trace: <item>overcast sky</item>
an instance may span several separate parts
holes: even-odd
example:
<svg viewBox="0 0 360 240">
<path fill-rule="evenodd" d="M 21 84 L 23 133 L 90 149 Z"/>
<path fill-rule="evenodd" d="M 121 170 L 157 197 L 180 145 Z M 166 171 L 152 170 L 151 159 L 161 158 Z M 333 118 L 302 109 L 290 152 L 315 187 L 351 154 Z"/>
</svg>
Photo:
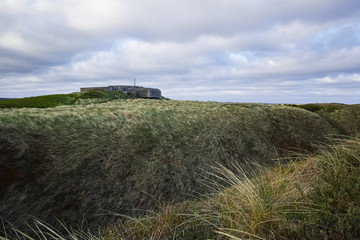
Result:
<svg viewBox="0 0 360 240">
<path fill-rule="evenodd" d="M 119 85 L 131 85 L 135 75 L 138 85 L 160 88 L 164 96 L 174 99 L 189 100 L 280 103 L 336 102 L 349 103 L 360 103 L 360 0 L 355 0 L 0 0 L 0 97 L 21 97 L 76 92 L 81 87 Z"/>
</svg>

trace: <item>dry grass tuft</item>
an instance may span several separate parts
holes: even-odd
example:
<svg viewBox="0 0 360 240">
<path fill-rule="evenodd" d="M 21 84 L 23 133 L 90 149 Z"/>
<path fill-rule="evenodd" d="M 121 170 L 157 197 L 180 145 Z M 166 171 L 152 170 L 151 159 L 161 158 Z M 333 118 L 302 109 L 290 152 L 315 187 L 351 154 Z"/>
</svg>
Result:
<svg viewBox="0 0 360 240">
<path fill-rule="evenodd" d="M 180 208 L 167 212 L 161 211 L 156 214 L 150 214 L 144 218 L 132 219 L 125 224 L 123 229 L 133 231 L 129 236 L 127 231 L 120 231 L 121 239 L 130 239 L 134 236 L 138 239 L 195 239 L 206 239 L 210 238 L 215 239 L 356 239 L 360 237 L 359 232 L 360 194 L 359 190 L 360 142 L 357 138 L 353 140 L 336 141 L 336 145 L 325 147 L 317 156 L 304 157 L 285 165 L 281 165 L 268 169 L 258 166 L 257 173 L 251 176 L 238 165 L 232 170 L 220 165 L 214 168 L 213 175 L 220 179 L 227 187 L 219 185 L 219 181 L 213 181 L 214 188 L 223 189 L 218 192 L 210 195 L 200 202 L 187 203 L 186 208 Z M 162 235 L 152 235 L 162 226 L 166 226 L 181 216 L 186 216 L 186 219 L 164 231 Z M 143 230 L 151 229 L 150 233 Z M 140 225 L 133 224 L 135 220 Z"/>
</svg>

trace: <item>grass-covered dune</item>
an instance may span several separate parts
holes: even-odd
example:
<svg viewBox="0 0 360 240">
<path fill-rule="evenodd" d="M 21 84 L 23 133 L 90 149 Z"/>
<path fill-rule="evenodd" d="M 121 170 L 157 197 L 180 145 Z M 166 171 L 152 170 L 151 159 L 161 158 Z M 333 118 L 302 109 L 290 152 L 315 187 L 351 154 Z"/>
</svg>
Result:
<svg viewBox="0 0 360 240">
<path fill-rule="evenodd" d="M 360 104 L 354 104 L 350 105 L 334 103 L 325 103 L 321 104 L 314 104 L 292 105 L 287 105 L 300 108 L 316 113 L 325 119 L 340 131 L 342 135 L 349 135 L 356 136 L 360 131 Z"/>
<path fill-rule="evenodd" d="M 259 166 L 254 166 L 255 174 L 238 166 L 233 171 L 221 165 L 214 167 L 212 174 L 226 183 L 222 185 L 217 182 L 208 181 L 207 184 L 218 190 L 197 201 L 189 201 L 172 206 L 163 206 L 159 211 L 149 213 L 146 217 L 130 218 L 126 221 L 115 225 L 103 232 L 102 238 L 107 239 L 229 239 L 360 239 L 360 143 L 359 138 L 337 141 L 333 140 L 332 145 L 322 146 L 316 155 L 306 155 L 296 158 L 286 164 L 278 164 L 274 167 L 266 168 Z M 99 239 L 99 236 L 91 238 L 88 234 L 87 239 Z"/>
<path fill-rule="evenodd" d="M 13 99 L 0 98 L 0 109 L 3 108 L 48 108 L 66 105 L 86 104 L 93 103 L 98 103 L 111 101 L 117 99 L 123 99 L 136 98 L 132 94 L 126 95 L 119 91 L 90 90 L 89 91 L 78 93 L 78 92 L 67 94 L 58 94 L 38 96 Z"/>
<path fill-rule="evenodd" d="M 212 165 L 220 164 L 230 168 L 233 161 L 241 164 L 247 161 L 257 162 L 262 165 L 274 165 L 273 159 L 280 157 L 288 150 L 315 150 L 314 146 L 323 140 L 327 136 L 340 133 L 339 129 L 318 114 L 303 109 L 290 106 L 251 104 L 230 104 L 206 102 L 172 101 L 161 101 L 138 99 L 129 99 L 97 104 L 63 106 L 42 109 L 34 108 L 5 108 L 0 110 L 0 185 L 0 216 L 19 227 L 31 216 L 39 218 L 56 227 L 60 219 L 70 226 L 96 229 L 99 225 L 104 226 L 117 218 L 106 212 L 130 215 L 142 214 L 144 209 L 152 209 L 160 203 L 172 204 L 186 200 L 208 191 L 200 181 Z"/>
</svg>

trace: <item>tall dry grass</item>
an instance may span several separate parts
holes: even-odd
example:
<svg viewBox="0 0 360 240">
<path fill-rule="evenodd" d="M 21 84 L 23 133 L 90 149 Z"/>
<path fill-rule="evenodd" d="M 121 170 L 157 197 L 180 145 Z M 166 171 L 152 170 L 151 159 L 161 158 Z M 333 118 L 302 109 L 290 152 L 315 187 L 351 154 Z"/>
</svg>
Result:
<svg viewBox="0 0 360 240">
<path fill-rule="evenodd" d="M 234 171 L 220 165 L 214 168 L 213 175 L 220 179 L 226 185 L 219 185 L 218 180 L 209 184 L 220 190 L 216 193 L 208 196 L 203 200 L 174 207 L 168 207 L 159 212 L 140 219 L 131 219 L 118 229 L 112 228 L 109 234 L 116 239 L 240 239 L 358 239 L 360 235 L 359 219 L 360 207 L 360 168 L 360 139 L 345 140 L 336 141 L 336 145 L 323 147 L 318 155 L 306 157 L 268 169 L 258 166 L 256 173 L 250 176 L 248 171 L 244 171 L 241 166 L 237 166 Z"/>
<path fill-rule="evenodd" d="M 14 227 L 0 238 L 5 240 L 12 239 L 112 239 L 358 239 L 360 235 L 359 219 L 360 213 L 360 168 L 360 139 L 355 139 L 333 141 L 332 145 L 323 146 L 318 154 L 299 157 L 286 164 L 282 164 L 269 168 L 257 165 L 252 167 L 253 171 L 244 171 L 242 166 L 237 165 L 231 170 L 219 164 L 211 169 L 213 170 L 206 175 L 211 176 L 206 184 L 219 191 L 205 196 L 197 201 L 189 201 L 176 205 L 162 205 L 158 211 L 148 212 L 146 216 L 141 218 L 127 217 L 127 221 L 112 226 L 96 235 L 92 235 L 85 232 L 77 231 L 65 227 L 66 231 L 65 235 L 36 219 L 32 229 L 37 236 L 34 238 Z M 213 177 L 217 178 L 221 181 L 214 181 Z"/>
</svg>

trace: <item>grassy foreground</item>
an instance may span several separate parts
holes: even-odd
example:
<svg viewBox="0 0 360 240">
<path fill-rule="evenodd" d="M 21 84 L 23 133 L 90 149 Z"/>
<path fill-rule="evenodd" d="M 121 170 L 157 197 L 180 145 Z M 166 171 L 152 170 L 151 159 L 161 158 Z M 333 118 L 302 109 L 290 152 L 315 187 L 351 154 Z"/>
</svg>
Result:
<svg viewBox="0 0 360 240">
<path fill-rule="evenodd" d="M 171 206 L 165 205 L 157 212 L 149 212 L 146 217 L 136 218 L 130 218 L 120 224 L 116 224 L 95 235 L 84 232 L 67 229 L 67 234 L 61 234 L 55 229 L 39 221 L 35 221 L 33 230 L 38 239 L 86 239 L 90 240 L 105 239 L 360 239 L 360 139 L 334 141 L 335 145 L 323 147 L 318 155 L 308 156 L 295 159 L 287 164 L 280 164 L 271 168 L 256 167 L 256 174 L 247 173 L 239 165 L 232 171 L 221 165 L 215 166 L 210 174 L 222 180 L 226 184 L 220 184 L 216 181 L 207 181 L 206 183 L 216 189 L 215 193 L 204 196 L 202 200 L 185 202 L 180 204 Z M 0 239 L 34 239 L 14 228 L 9 231 Z"/>
<path fill-rule="evenodd" d="M 0 110 L 0 162 L 2 171 L 0 177 L 0 216 L 14 224 L 21 230 L 26 228 L 26 221 L 31 221 L 33 215 L 56 228 L 62 228 L 58 220 L 75 229 L 89 229 L 93 232 L 110 224 L 115 224 L 119 218 L 108 212 L 134 216 L 143 215 L 149 210 L 158 210 L 169 204 L 175 204 L 201 196 L 213 190 L 204 187 L 202 182 L 210 180 L 222 184 L 226 180 L 204 174 L 213 170 L 213 166 L 220 165 L 232 170 L 236 169 L 233 165 L 234 161 L 248 172 L 249 168 L 247 162 L 254 162 L 262 166 L 274 166 L 273 159 L 284 156 L 288 150 L 316 150 L 315 146 L 327 136 L 341 132 L 336 126 L 317 114 L 303 109 L 288 106 L 253 104 L 229 104 L 206 102 L 168 101 L 159 101 L 140 99 L 127 99 L 98 104 L 87 102 L 85 106 L 79 104 L 40 109 L 36 108 L 5 108 Z M 5 221 L 5 229 L 12 228 Z"/>
<path fill-rule="evenodd" d="M 165 206 L 157 213 L 152 213 L 142 218 L 131 218 L 123 224 L 112 227 L 104 237 L 111 239 L 271 239 L 360 239 L 360 139 L 339 142 L 331 147 L 324 147 L 319 155 L 304 157 L 284 165 L 280 164 L 273 168 L 265 169 L 260 166 L 260 173 L 253 176 L 245 171 L 239 166 L 233 171 L 220 165 L 214 168 L 214 176 L 224 181 L 226 185 L 220 185 L 215 181 L 210 185 L 220 190 L 210 195 L 205 200 L 194 202 L 188 202 L 175 206 Z"/>
</svg>

